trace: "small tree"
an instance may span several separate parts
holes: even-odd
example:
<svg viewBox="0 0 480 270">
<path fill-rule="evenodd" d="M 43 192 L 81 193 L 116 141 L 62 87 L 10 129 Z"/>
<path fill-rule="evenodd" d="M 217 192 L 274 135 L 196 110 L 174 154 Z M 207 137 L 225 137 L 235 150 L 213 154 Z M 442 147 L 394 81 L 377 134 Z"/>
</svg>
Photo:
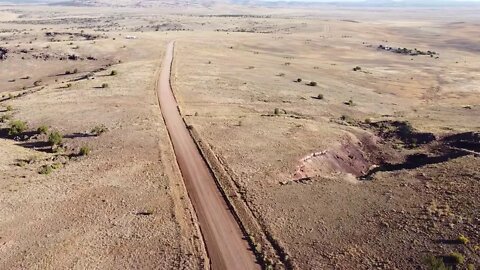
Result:
<svg viewBox="0 0 480 270">
<path fill-rule="evenodd" d="M 8 134 L 11 136 L 14 136 L 22 133 L 29 128 L 26 122 L 19 120 L 14 120 L 10 122 L 9 130 Z"/>
<path fill-rule="evenodd" d="M 313 81 L 312 81 L 307 84 L 310 86 L 317 86 L 317 82 Z"/>
<path fill-rule="evenodd" d="M 57 146 L 61 144 L 63 140 L 63 136 L 58 131 L 54 131 L 51 133 L 50 134 L 48 138 L 48 141 L 51 146 Z"/>
<path fill-rule="evenodd" d="M 47 134 L 48 132 L 48 126 L 44 125 L 43 125 L 39 127 L 38 126 L 37 132 L 40 134 Z"/>
</svg>

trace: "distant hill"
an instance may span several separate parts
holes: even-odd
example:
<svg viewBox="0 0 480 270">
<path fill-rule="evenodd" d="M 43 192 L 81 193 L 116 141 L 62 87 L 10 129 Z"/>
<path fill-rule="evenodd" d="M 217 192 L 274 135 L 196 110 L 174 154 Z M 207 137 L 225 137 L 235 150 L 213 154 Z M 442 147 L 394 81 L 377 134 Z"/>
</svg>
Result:
<svg viewBox="0 0 480 270">
<path fill-rule="evenodd" d="M 186 6 L 195 7 L 207 7 L 215 5 L 221 3 L 228 3 L 221 0 L 69 0 L 65 1 L 65 0 L 56 4 L 64 5 L 83 6 L 95 6 L 118 7 L 173 7 L 171 8 L 178 7 Z"/>
<path fill-rule="evenodd" d="M 236 0 L 0 0 L 0 2 L 9 2 L 15 4 L 47 4 L 77 6 L 100 6 L 123 7 L 180 7 L 184 6 L 195 7 L 208 7 L 220 4 L 231 4 L 255 6 L 274 7 L 308 7 L 310 8 L 326 6 L 349 7 L 440 7 L 469 7 L 473 6 L 480 7 L 480 2 L 456 0 L 366 0 L 357 2 L 329 1 L 316 2 L 315 0 L 292 0 Z"/>
</svg>

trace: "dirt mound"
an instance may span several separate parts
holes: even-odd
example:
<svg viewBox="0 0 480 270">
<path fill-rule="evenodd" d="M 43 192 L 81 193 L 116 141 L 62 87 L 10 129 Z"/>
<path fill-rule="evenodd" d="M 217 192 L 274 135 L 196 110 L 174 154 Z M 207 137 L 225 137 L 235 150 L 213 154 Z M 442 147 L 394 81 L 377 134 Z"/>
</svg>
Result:
<svg viewBox="0 0 480 270">
<path fill-rule="evenodd" d="M 397 121 L 382 121 L 367 125 L 376 135 L 369 132 L 349 132 L 342 138 L 337 146 L 310 154 L 300 160 L 293 177 L 294 181 L 304 181 L 316 176 L 328 177 L 333 174 L 343 173 L 352 175 L 360 179 L 371 179 L 375 173 L 383 171 L 393 171 L 413 169 L 432 164 L 441 163 L 453 159 L 472 154 L 477 155 L 480 151 L 480 132 L 469 132 L 439 136 L 432 133 L 418 131 L 407 122 Z"/>
<path fill-rule="evenodd" d="M 310 154 L 301 159 L 294 174 L 294 181 L 298 181 L 307 180 L 316 176 L 328 176 L 332 174 L 341 173 L 350 174 L 359 177 L 369 172 L 372 166 L 383 160 L 392 160 L 396 159 L 394 152 L 384 148 L 382 139 L 370 133 L 363 133 L 356 135 L 352 133 L 346 133 L 343 137 L 338 145 L 328 149 Z"/>
</svg>

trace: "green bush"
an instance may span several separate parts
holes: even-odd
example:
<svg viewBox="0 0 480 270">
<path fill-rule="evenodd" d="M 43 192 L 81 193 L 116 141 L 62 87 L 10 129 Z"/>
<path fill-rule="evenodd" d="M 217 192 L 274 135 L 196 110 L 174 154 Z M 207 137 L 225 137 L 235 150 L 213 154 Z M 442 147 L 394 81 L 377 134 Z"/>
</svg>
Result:
<svg viewBox="0 0 480 270">
<path fill-rule="evenodd" d="M 323 100 L 324 99 L 324 95 L 322 94 L 318 94 L 317 99 Z"/>
<path fill-rule="evenodd" d="M 100 126 L 95 126 L 91 131 L 92 134 L 96 136 L 98 136 L 106 132 L 107 131 L 108 131 L 107 127 L 104 125 L 98 125 Z"/>
<path fill-rule="evenodd" d="M 12 111 L 13 110 L 13 106 L 9 105 L 6 107 L 7 112 L 8 111 Z"/>
<path fill-rule="evenodd" d="M 48 132 L 48 126 L 44 125 L 41 126 L 37 128 L 37 132 L 40 134 L 47 134 Z"/>
<path fill-rule="evenodd" d="M 106 83 L 103 83 L 101 87 L 102 88 L 107 88 L 110 86 Z"/>
<path fill-rule="evenodd" d="M 51 167 L 54 171 L 55 170 L 59 169 L 63 167 L 63 164 L 58 162 L 53 164 L 52 163 Z"/>
<path fill-rule="evenodd" d="M 451 268 L 446 266 L 441 258 L 438 258 L 434 256 L 429 256 L 429 257 L 425 259 L 426 268 L 429 270 L 451 270 Z"/>
<path fill-rule="evenodd" d="M 310 86 L 317 86 L 317 82 L 313 81 L 312 81 L 307 84 Z"/>
<path fill-rule="evenodd" d="M 115 70 L 112 70 L 110 74 L 110 76 L 114 76 L 118 74 L 119 73 Z"/>
<path fill-rule="evenodd" d="M 19 120 L 15 120 L 11 121 L 9 126 L 9 130 L 8 134 L 11 136 L 14 136 L 22 133 L 28 129 L 28 126 L 26 122 Z"/>
<path fill-rule="evenodd" d="M 47 175 L 53 172 L 53 169 L 51 165 L 46 165 L 42 166 L 39 170 L 39 174 Z"/>
<path fill-rule="evenodd" d="M 80 156 L 86 156 L 90 154 L 91 150 L 88 146 L 84 146 L 80 148 L 79 153 Z"/>
<path fill-rule="evenodd" d="M 469 238 L 462 234 L 460 234 L 458 238 L 458 241 L 463 244 L 465 245 L 469 243 L 470 242 Z"/>
<path fill-rule="evenodd" d="M 451 252 L 449 256 L 455 263 L 456 264 L 463 264 L 465 261 L 465 256 L 462 256 L 464 255 L 458 252 L 452 252 L 452 254 Z"/>
<path fill-rule="evenodd" d="M 448 255 L 452 258 L 456 265 L 457 264 L 463 264 L 465 260 L 464 254 L 463 256 L 461 253 L 457 252 L 453 252 Z"/>
<path fill-rule="evenodd" d="M 51 146 L 57 146 L 61 144 L 63 140 L 63 136 L 58 131 L 55 131 L 51 132 L 48 138 L 48 141 Z"/>
</svg>

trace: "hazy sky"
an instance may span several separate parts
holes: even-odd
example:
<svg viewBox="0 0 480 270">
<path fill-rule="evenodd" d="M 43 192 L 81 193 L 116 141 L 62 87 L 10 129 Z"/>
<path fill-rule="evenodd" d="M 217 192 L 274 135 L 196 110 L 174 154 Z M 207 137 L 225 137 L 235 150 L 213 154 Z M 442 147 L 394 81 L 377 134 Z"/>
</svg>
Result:
<svg viewBox="0 0 480 270">
<path fill-rule="evenodd" d="M 377 1 L 378 2 L 382 2 L 378 0 L 312 0 L 310 1 L 323 2 L 362 2 L 369 1 L 373 2 Z M 447 0 L 417 0 L 417 2 L 430 2 L 432 3 L 449 1 Z M 415 2 L 415 0 L 387 0 L 385 1 L 400 2 Z M 471 1 L 472 2 L 480 2 L 480 0 L 449 0 L 454 2 L 456 1 L 459 2 Z"/>
</svg>

